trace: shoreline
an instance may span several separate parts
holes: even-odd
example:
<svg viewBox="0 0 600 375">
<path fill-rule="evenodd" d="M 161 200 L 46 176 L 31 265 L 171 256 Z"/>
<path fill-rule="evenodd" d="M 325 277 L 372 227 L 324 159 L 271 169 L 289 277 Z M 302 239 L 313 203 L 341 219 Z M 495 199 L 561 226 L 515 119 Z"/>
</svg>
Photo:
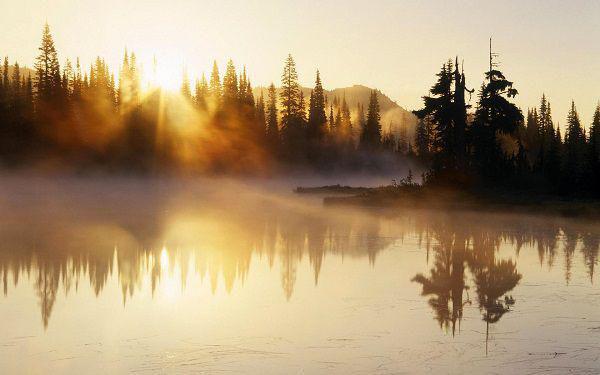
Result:
<svg viewBox="0 0 600 375">
<path fill-rule="evenodd" d="M 293 191 L 297 194 L 313 194 L 324 195 L 323 200 L 324 206 L 344 206 L 384 208 L 431 209 L 448 210 L 487 211 L 541 215 L 555 215 L 571 217 L 600 218 L 600 199 L 588 198 L 573 198 L 544 194 L 535 194 L 530 192 L 488 191 L 476 191 L 423 187 L 418 185 L 402 186 L 383 186 L 375 188 L 355 187 L 334 185 L 315 187 L 298 187 Z"/>
</svg>

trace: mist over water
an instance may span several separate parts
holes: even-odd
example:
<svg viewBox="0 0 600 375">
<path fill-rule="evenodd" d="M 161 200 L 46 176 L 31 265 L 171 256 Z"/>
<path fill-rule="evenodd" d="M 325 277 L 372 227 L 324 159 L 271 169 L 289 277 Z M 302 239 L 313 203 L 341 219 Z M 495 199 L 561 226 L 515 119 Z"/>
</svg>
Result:
<svg viewBox="0 0 600 375">
<path fill-rule="evenodd" d="M 297 185 L 314 186 L 333 184 L 371 186 L 389 183 L 394 176 L 340 176 L 283 179 L 75 177 L 4 174 L 0 184 L 0 268 L 3 292 L 0 298 L 0 316 L 4 320 L 0 338 L 0 367 L 3 373 L 159 372 L 178 373 L 224 371 L 246 373 L 375 373 L 408 372 L 463 373 L 467 369 L 474 372 L 559 373 L 598 373 L 600 308 L 597 271 L 600 231 L 597 222 L 556 217 L 444 211 L 341 208 L 323 207 L 322 196 L 292 194 Z"/>
</svg>

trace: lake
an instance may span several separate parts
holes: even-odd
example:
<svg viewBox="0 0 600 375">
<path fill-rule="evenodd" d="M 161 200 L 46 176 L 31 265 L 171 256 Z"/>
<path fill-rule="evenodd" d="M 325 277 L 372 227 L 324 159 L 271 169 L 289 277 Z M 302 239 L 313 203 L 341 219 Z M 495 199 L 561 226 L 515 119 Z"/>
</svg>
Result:
<svg viewBox="0 0 600 375">
<path fill-rule="evenodd" d="M 598 222 L 556 217 L 467 212 L 396 210 L 322 207 L 322 196 L 298 196 L 291 192 L 297 181 L 94 178 L 4 177 L 0 186 L 0 272 L 3 291 L 0 300 L 0 374 L 161 373 L 233 373 L 266 374 L 515 373 L 552 374 L 600 372 L 600 283 L 597 270 L 600 236 Z"/>
</svg>

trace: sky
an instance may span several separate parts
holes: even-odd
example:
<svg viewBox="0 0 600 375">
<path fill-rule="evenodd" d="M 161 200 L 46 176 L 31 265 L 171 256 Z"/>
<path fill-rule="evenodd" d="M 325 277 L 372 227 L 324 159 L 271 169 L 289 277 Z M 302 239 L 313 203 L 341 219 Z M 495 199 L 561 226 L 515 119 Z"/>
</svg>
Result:
<svg viewBox="0 0 600 375">
<path fill-rule="evenodd" d="M 587 128 L 600 97 L 600 1 L 588 0 L 557 1 L 553 0 L 452 1 L 448 0 L 328 0 L 167 0 L 25 0 L 16 1 L 0 0 L 0 55 L 28 66 L 33 65 L 45 21 L 49 23 L 61 60 L 79 58 L 87 66 L 99 54 L 117 71 L 125 48 L 135 52 L 148 71 L 154 55 L 165 81 L 176 82 L 185 66 L 192 79 L 203 72 L 208 74 L 215 58 L 223 72 L 227 60 L 231 58 L 238 67 L 246 66 L 254 86 L 279 82 L 284 60 L 289 52 L 295 57 L 301 85 L 313 86 L 316 68 L 320 70 L 325 88 L 329 89 L 360 84 L 378 88 L 407 109 L 417 109 L 421 104 L 421 96 L 427 93 L 442 63 L 456 56 L 463 61 L 468 85 L 478 90 L 488 63 L 488 45 L 490 36 L 502 70 L 520 92 L 515 102 L 523 109 L 538 105 L 543 92 L 551 102 L 555 121 L 564 124 L 571 100 L 575 100 L 581 118 Z"/>
</svg>

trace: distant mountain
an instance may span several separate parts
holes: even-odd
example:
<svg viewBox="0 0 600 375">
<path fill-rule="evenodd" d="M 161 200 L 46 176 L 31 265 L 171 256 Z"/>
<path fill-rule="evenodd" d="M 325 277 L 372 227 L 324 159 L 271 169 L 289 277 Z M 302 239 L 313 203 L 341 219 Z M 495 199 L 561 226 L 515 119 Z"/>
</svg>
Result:
<svg viewBox="0 0 600 375">
<path fill-rule="evenodd" d="M 409 135 L 413 135 L 417 120 L 416 116 L 399 105 L 382 92 L 378 91 L 378 96 L 381 113 L 381 118 L 382 128 L 385 132 L 390 131 L 397 135 L 401 127 L 406 127 Z M 351 110 L 353 118 L 356 115 L 358 102 L 365 106 L 365 116 L 368 107 L 371 88 L 361 85 L 353 85 L 352 87 L 338 88 L 331 90 L 324 90 L 329 104 L 333 103 L 335 96 L 340 102 L 344 96 Z M 267 87 L 258 87 L 253 90 L 256 97 L 260 95 L 261 89 L 266 98 L 267 92 Z M 312 89 L 311 88 L 301 87 L 308 104 L 309 97 Z M 279 87 L 276 92 L 280 93 Z"/>
<path fill-rule="evenodd" d="M 21 76 L 26 78 L 30 73 L 32 80 L 35 78 L 35 70 L 31 69 L 27 67 L 19 67 L 19 71 Z M 14 72 L 14 65 L 9 65 L 8 70 L 9 77 L 12 81 L 13 70 Z M 3 65 L 0 66 L 0 72 L 1 70 L 3 74 Z"/>
</svg>

